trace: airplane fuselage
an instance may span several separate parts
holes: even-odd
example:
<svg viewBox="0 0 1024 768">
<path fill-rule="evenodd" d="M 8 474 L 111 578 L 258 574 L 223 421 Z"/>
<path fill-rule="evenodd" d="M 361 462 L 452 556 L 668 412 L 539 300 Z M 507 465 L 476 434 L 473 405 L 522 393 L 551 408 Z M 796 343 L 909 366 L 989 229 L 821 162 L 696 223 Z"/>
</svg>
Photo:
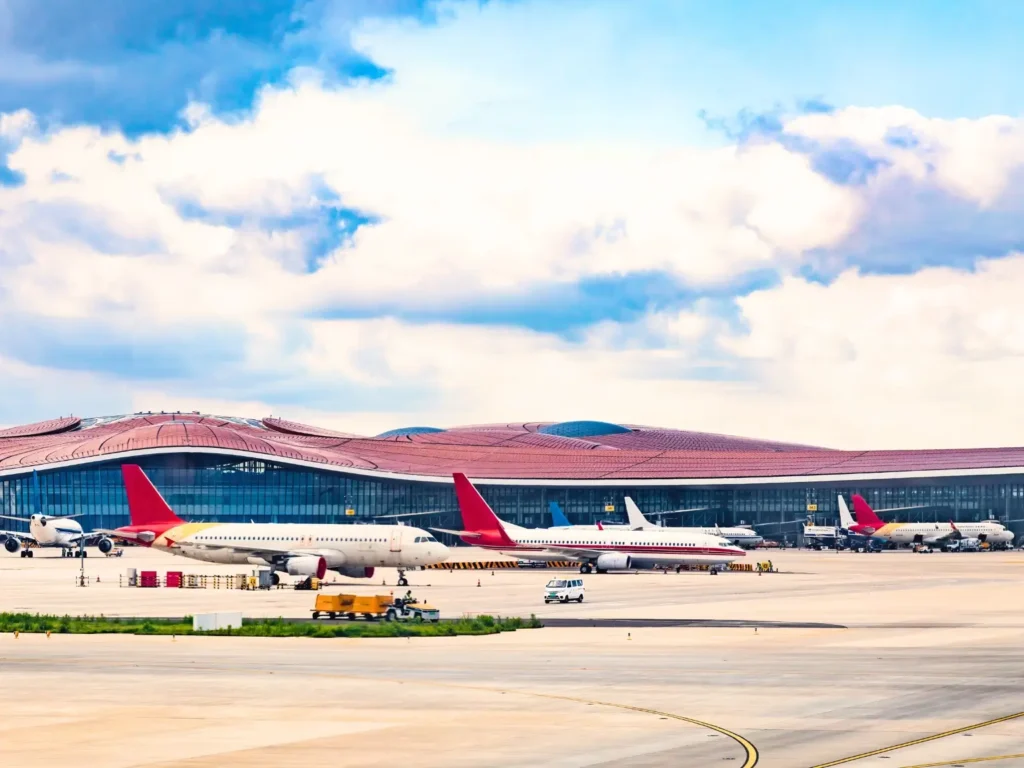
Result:
<svg viewBox="0 0 1024 768">
<path fill-rule="evenodd" d="M 688 533 L 665 529 L 655 531 L 526 529 L 505 524 L 504 529 L 515 546 L 504 543 L 489 544 L 484 541 L 465 539 L 469 543 L 519 558 L 545 561 L 576 560 L 595 563 L 599 569 L 674 567 L 679 565 L 724 564 L 746 556 L 745 552 L 724 539 L 695 532 Z"/>
<path fill-rule="evenodd" d="M 54 547 L 68 549 L 77 548 L 83 535 L 83 530 L 80 524 L 75 520 L 64 518 L 37 515 L 32 515 L 29 521 L 29 531 L 39 547 Z"/>
<path fill-rule="evenodd" d="M 275 556 L 305 554 L 323 557 L 329 569 L 368 567 L 395 567 L 408 568 L 440 562 L 447 558 L 448 550 L 429 534 L 419 529 L 405 526 L 226 523 L 180 523 L 162 532 L 153 539 L 151 547 L 189 558 L 213 563 L 273 565 Z"/>
<path fill-rule="evenodd" d="M 999 523 L 989 522 L 969 522 L 953 524 L 952 523 L 886 523 L 876 530 L 864 525 L 856 525 L 852 527 L 853 532 L 871 536 L 898 544 L 912 544 L 917 543 L 932 544 L 960 536 L 967 538 L 974 538 L 993 544 L 1007 544 L 1013 541 L 1014 534 Z"/>
</svg>

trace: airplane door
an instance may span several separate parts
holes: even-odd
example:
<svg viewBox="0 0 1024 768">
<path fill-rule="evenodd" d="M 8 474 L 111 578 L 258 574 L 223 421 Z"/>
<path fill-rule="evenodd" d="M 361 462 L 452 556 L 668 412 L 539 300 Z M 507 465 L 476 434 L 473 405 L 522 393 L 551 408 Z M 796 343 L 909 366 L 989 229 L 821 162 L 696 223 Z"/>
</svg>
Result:
<svg viewBox="0 0 1024 768">
<path fill-rule="evenodd" d="M 391 531 L 390 536 L 390 552 L 401 552 L 401 536 L 402 532 L 400 528 L 396 528 Z"/>
</svg>

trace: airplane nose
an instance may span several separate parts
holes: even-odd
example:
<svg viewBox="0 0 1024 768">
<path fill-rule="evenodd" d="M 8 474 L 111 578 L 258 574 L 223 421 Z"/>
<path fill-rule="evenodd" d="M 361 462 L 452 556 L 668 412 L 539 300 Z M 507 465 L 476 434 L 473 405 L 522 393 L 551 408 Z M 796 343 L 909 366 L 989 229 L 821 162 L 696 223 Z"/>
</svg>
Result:
<svg viewBox="0 0 1024 768">
<path fill-rule="evenodd" d="M 450 551 L 448 547 L 442 544 L 438 547 L 438 558 L 442 561 L 447 560 L 450 555 Z"/>
</svg>

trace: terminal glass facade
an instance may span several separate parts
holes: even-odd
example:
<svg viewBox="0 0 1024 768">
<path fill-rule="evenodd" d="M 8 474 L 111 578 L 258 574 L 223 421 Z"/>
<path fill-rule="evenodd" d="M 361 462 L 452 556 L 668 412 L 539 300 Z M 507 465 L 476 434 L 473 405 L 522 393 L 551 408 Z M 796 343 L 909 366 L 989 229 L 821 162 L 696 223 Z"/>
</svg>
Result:
<svg viewBox="0 0 1024 768">
<path fill-rule="evenodd" d="M 1020 535 L 1024 530 L 1024 476 L 996 478 L 948 478 L 880 483 L 682 487 L 581 487 L 480 485 L 479 489 L 501 518 L 530 528 L 550 525 L 549 502 L 556 501 L 574 524 L 625 520 L 623 497 L 629 494 L 647 514 L 688 509 L 666 518 L 668 525 L 752 524 L 767 537 L 796 543 L 808 516 L 817 524 L 832 525 L 838 516 L 836 496 L 860 493 L 878 510 L 900 507 L 921 508 L 880 514 L 884 519 L 906 521 L 964 521 L 997 518 Z M 167 454 L 136 459 L 174 510 L 182 517 L 191 521 L 357 523 L 389 515 L 420 514 L 405 521 L 421 527 L 461 528 L 452 484 L 370 478 L 331 471 L 299 468 L 264 460 L 196 454 Z M 80 514 L 83 528 L 113 528 L 128 523 L 127 502 L 120 475 L 120 460 L 38 472 L 38 493 L 31 473 L 0 478 L 0 514 L 26 516 L 38 510 L 51 515 Z M 12 522 L 4 527 L 25 529 L 25 525 Z"/>
</svg>

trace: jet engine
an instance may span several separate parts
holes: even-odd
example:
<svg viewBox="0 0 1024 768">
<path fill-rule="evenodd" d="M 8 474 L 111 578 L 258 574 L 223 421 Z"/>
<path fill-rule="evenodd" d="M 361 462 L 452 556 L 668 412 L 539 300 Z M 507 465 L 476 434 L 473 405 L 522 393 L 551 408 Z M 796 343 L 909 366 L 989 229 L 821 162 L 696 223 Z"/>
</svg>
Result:
<svg viewBox="0 0 1024 768">
<path fill-rule="evenodd" d="M 100 552 L 104 554 L 110 553 L 114 547 L 114 543 L 112 539 L 104 536 L 98 540 L 96 545 Z"/>
<path fill-rule="evenodd" d="M 8 553 L 12 554 L 17 553 L 21 548 L 20 541 L 16 538 L 9 536 L 4 543 L 4 547 Z"/>
<path fill-rule="evenodd" d="M 605 553 L 598 557 L 595 564 L 598 571 L 617 570 L 625 570 L 630 568 L 631 564 L 631 557 L 622 553 Z"/>
<path fill-rule="evenodd" d="M 301 556 L 289 558 L 286 564 L 286 570 L 289 575 L 308 576 L 314 576 L 320 579 L 324 578 L 327 568 L 326 560 L 322 557 L 314 556 Z"/>
<path fill-rule="evenodd" d="M 341 575 L 352 578 L 372 578 L 375 571 L 375 567 L 349 566 L 334 569 Z"/>
</svg>

